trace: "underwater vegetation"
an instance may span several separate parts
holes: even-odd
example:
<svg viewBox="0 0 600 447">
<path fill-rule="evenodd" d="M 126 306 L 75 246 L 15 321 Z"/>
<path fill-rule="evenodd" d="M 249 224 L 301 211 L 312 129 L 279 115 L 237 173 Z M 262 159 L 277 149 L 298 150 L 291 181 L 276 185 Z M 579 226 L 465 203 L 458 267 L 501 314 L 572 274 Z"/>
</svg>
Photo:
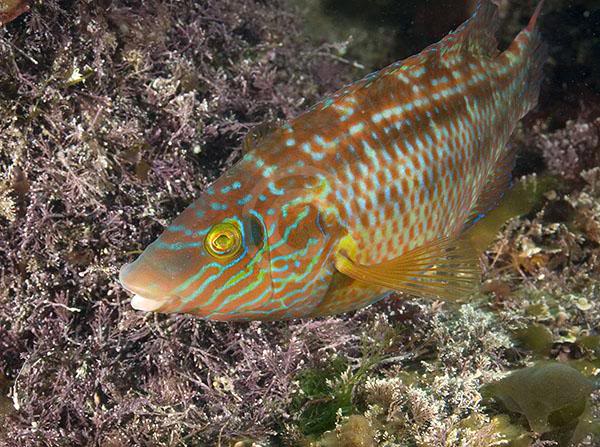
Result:
<svg viewBox="0 0 600 447">
<path fill-rule="evenodd" d="M 527 420 L 529 427 L 534 431 L 541 434 L 552 433 L 551 438 L 559 440 L 559 445 L 569 445 L 580 440 L 591 431 L 600 432 L 600 422 L 591 422 L 589 397 L 594 388 L 593 383 L 576 369 L 561 363 L 541 363 L 530 367 L 513 372 L 504 378 L 487 386 L 485 391 L 500 401 L 511 412 L 523 415 Z"/>
<path fill-rule="evenodd" d="M 126 297 L 115 281 L 120 267 L 133 251 L 143 248 L 186 203 L 236 157 L 241 135 L 262 120 L 295 113 L 301 105 L 324 93 L 311 71 L 316 67 L 330 66 L 343 73 L 343 66 L 291 36 L 290 30 L 300 27 L 292 15 L 260 2 L 193 2 L 172 4 L 161 2 L 48 2 L 39 5 L 4 27 L 0 59 L 0 370 L 6 375 L 10 409 L 0 431 L 0 445 L 20 445 L 113 445 L 150 443 L 167 445 L 185 439 L 212 441 L 243 434 L 261 437 L 274 432 L 274 422 L 284 410 L 293 376 L 312 346 L 304 336 L 296 342 L 286 336 L 304 329 L 217 327 L 186 320 L 153 320 L 120 307 Z M 317 346 L 328 345 L 326 335 Z"/>
<path fill-rule="evenodd" d="M 404 57 L 450 31 L 446 28 L 426 43 L 417 31 L 394 51 L 361 59 L 356 44 L 345 45 L 348 34 L 326 43 L 305 34 L 302 16 L 293 4 L 274 1 L 33 1 L 31 10 L 0 27 L 0 446 L 234 445 L 423 446 L 544 446 L 576 440 L 579 446 L 594 446 L 600 399 L 597 384 L 600 367 L 600 175 L 598 137 L 598 7 L 595 1 L 548 0 L 540 24 L 551 54 L 543 82 L 540 106 L 520 127 L 511 142 L 519 149 L 515 174 L 528 175 L 536 198 L 523 214 L 510 220 L 490 243 L 483 260 L 482 290 L 463 306 L 396 296 L 362 310 L 335 317 L 274 323 L 217 324 L 186 316 L 147 315 L 131 310 L 128 296 L 117 283 L 118 269 L 155 238 L 194 197 L 239 157 L 241 140 L 248 129 L 268 120 L 290 118 L 324 95 L 384 64 Z M 562 365 L 550 373 L 565 393 L 565 400 L 545 402 L 559 415 L 544 425 L 526 409 L 533 398 L 520 390 L 539 376 L 525 372 L 544 364 Z M 507 43 L 532 15 L 533 1 L 501 1 L 501 39 Z M 485 385 L 509 383 L 506 397 L 518 392 L 517 406 L 487 396 Z M 441 21 L 427 10 L 432 1 L 409 7 L 432 29 Z M 317 10 L 325 22 L 332 20 L 327 8 Z"/>
<path fill-rule="evenodd" d="M 2 0 L 0 3 L 0 26 L 1 26 L 13 20 L 28 10 L 29 10 L 29 1 L 25 0 Z"/>
</svg>

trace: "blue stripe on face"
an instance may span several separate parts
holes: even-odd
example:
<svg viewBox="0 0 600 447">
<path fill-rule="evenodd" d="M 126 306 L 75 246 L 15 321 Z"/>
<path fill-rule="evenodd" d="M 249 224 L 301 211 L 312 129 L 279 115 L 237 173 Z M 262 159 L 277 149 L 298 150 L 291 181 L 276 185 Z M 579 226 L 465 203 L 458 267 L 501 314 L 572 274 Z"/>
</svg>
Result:
<svg viewBox="0 0 600 447">
<path fill-rule="evenodd" d="M 282 195 L 286 192 L 283 189 L 279 188 L 277 188 L 273 182 L 270 182 L 268 185 L 269 192 L 274 195 L 280 196 L 278 195 Z"/>
<path fill-rule="evenodd" d="M 210 293 L 210 298 L 196 306 L 192 309 L 203 309 L 219 300 L 219 309 L 236 299 L 246 296 L 264 281 L 268 281 L 266 293 L 272 292 L 270 273 L 270 265 L 262 266 L 261 262 L 269 260 L 268 253 L 268 244 L 264 220 L 260 214 L 253 209 L 247 212 L 256 219 L 263 228 L 263 241 L 250 241 L 247 237 L 245 224 L 235 216 L 224 219 L 236 222 L 242 233 L 242 242 L 243 252 L 236 258 L 231 260 L 228 264 L 224 265 L 217 262 L 211 262 L 205 265 L 195 274 L 175 289 L 176 293 L 187 289 L 196 281 L 201 280 L 201 285 L 190 294 L 181 298 L 181 304 L 176 311 L 180 311 L 187 305 L 203 293 L 218 280 L 231 272 L 231 277 L 223 284 Z M 233 293 L 223 299 L 224 294 L 237 284 L 257 274 L 259 279 L 238 293 Z M 204 277 L 211 269 L 217 270 L 214 274 Z M 249 261 L 246 265 L 242 265 L 242 273 L 239 266 L 244 260 Z M 209 256 L 204 251 L 198 256 Z M 250 242 L 252 247 L 247 246 Z"/>
<path fill-rule="evenodd" d="M 271 245 L 271 252 L 278 248 L 287 243 L 287 242 L 292 231 L 296 229 L 303 219 L 306 218 L 309 213 L 309 207 L 307 206 L 299 213 L 294 223 L 293 223 L 286 228 L 280 240 Z"/>
<path fill-rule="evenodd" d="M 227 210 L 228 206 L 226 203 L 222 203 L 214 202 L 210 204 L 211 209 L 212 209 L 216 211 L 222 211 Z"/>
<path fill-rule="evenodd" d="M 196 306 L 197 309 L 205 308 L 214 302 L 216 298 L 233 286 L 250 277 L 257 273 L 254 267 L 262 261 L 265 248 L 261 250 L 260 249 L 247 266 L 245 274 L 235 278 L 235 280 L 226 282 L 224 285 L 217 289 L 215 289 L 210 299 L 205 303 Z M 214 312 L 218 311 L 231 302 L 245 296 L 251 292 L 257 287 L 265 281 L 266 272 L 259 272 L 257 280 L 238 292 L 232 293 L 225 299 L 221 303 L 215 310 Z M 224 273 L 230 266 L 225 266 L 220 273 L 220 274 Z M 265 292 L 270 292 L 272 288 L 268 287 Z"/>
<path fill-rule="evenodd" d="M 243 206 L 247 204 L 252 200 L 253 197 L 250 193 L 243 198 L 237 201 L 237 204 L 241 206 Z"/>
<path fill-rule="evenodd" d="M 203 242 L 197 242 L 199 241 L 194 242 L 184 243 L 183 242 L 167 243 L 160 241 L 156 241 L 156 247 L 160 249 L 167 250 L 175 250 L 175 251 L 192 248 L 196 247 L 203 246 Z"/>
</svg>

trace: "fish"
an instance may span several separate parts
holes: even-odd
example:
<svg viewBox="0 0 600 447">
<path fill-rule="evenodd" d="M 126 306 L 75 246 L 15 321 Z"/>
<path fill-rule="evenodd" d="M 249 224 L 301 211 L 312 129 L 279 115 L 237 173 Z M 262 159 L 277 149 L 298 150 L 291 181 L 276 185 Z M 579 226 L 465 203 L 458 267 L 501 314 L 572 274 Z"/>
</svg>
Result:
<svg viewBox="0 0 600 447">
<path fill-rule="evenodd" d="M 282 124 L 266 124 L 250 131 L 244 141 L 242 158 L 213 183 L 133 262 L 121 267 L 119 279 L 124 288 L 134 294 L 130 304 L 138 310 L 168 313 L 184 313 L 219 321 L 278 320 L 326 316 L 352 311 L 369 305 L 395 292 L 431 299 L 461 300 L 473 293 L 480 282 L 479 263 L 481 248 L 474 233 L 510 186 L 516 150 L 506 143 L 521 118 L 537 105 L 547 51 L 537 25 L 543 1 L 538 4 L 528 24 L 505 50 L 500 52 L 494 35 L 498 27 L 497 7 L 490 0 L 479 0 L 472 16 L 447 36 L 415 55 L 392 64 L 336 91 L 302 114 Z"/>
</svg>

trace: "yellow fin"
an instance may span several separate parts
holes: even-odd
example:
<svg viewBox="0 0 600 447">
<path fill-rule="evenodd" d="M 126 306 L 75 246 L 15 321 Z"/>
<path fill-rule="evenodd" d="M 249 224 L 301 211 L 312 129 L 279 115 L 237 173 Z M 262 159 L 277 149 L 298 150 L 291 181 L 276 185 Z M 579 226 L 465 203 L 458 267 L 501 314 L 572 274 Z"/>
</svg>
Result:
<svg viewBox="0 0 600 447">
<path fill-rule="evenodd" d="M 372 265 L 362 265 L 353 261 L 342 252 L 337 253 L 335 260 L 336 269 L 340 272 L 357 280 L 420 296 L 453 300 L 464 298 L 471 294 L 479 281 L 479 265 L 477 252 L 470 246 L 469 242 L 461 239 L 444 237 L 427 243 L 412 250 L 395 259 Z"/>
<path fill-rule="evenodd" d="M 529 213 L 533 209 L 539 205 L 545 193 L 559 186 L 558 182 L 553 178 L 549 176 L 530 176 L 517 181 L 513 187 L 509 189 L 496 208 L 491 211 L 483 218 L 475 223 L 460 236 L 462 240 L 468 240 L 472 247 L 479 253 L 485 251 L 498 236 L 501 229 L 511 218 Z"/>
</svg>

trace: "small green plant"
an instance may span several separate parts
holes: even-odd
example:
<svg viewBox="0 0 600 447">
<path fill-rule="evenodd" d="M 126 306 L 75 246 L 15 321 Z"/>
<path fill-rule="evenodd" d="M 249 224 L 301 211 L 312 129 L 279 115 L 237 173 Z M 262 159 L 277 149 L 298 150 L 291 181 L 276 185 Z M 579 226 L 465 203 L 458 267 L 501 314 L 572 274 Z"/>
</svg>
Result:
<svg viewBox="0 0 600 447">
<path fill-rule="evenodd" d="M 387 351 L 393 343 L 398 331 L 383 318 L 378 318 L 362 333 L 360 362 L 353 365 L 349 358 L 341 355 L 334 355 L 330 362 L 319 367 L 302 370 L 296 377 L 299 386 L 299 390 L 294 397 L 292 408 L 297 415 L 298 427 L 303 434 L 307 436 L 319 435 L 334 428 L 339 418 L 349 416 L 359 412 L 353 403 L 353 396 L 356 386 L 366 379 L 370 370 L 387 356 Z"/>
<path fill-rule="evenodd" d="M 304 435 L 318 435 L 335 427 L 338 411 L 345 416 L 351 414 L 353 410 L 352 399 L 352 387 L 354 383 L 349 372 L 348 363 L 346 357 L 338 356 L 324 367 L 307 369 L 301 372 L 297 378 L 299 385 L 299 391 L 294 398 L 292 408 L 298 412 L 298 426 Z"/>
</svg>

